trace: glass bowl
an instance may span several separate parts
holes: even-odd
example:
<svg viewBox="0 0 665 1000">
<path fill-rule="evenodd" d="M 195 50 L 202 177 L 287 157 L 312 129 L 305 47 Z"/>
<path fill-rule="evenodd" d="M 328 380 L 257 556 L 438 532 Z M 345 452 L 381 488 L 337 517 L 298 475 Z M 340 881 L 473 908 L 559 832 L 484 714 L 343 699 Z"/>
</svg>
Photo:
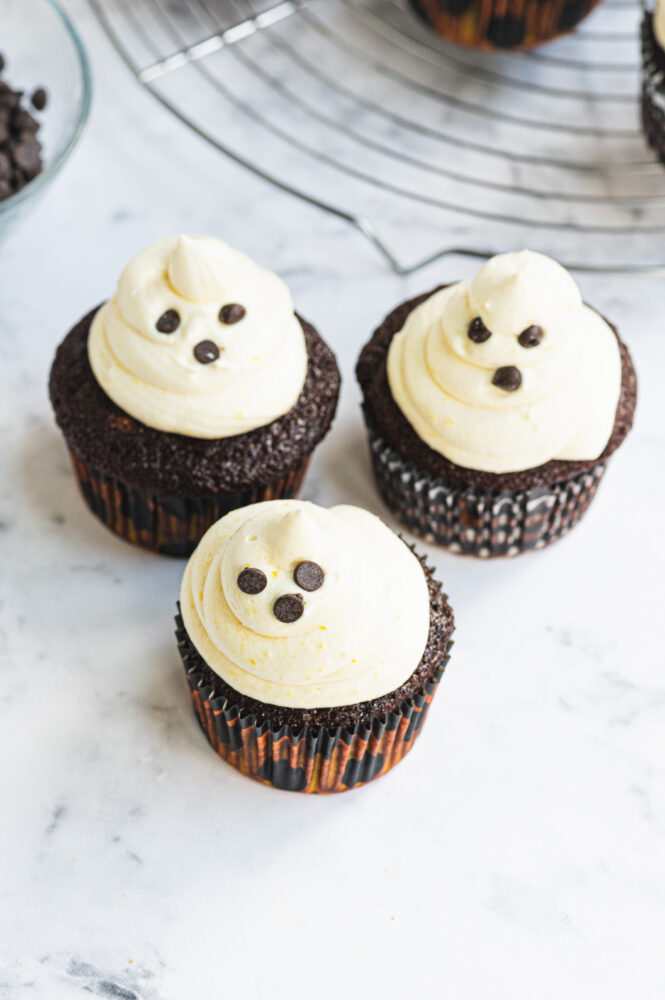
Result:
<svg viewBox="0 0 665 1000">
<path fill-rule="evenodd" d="M 47 90 L 48 102 L 44 111 L 36 115 L 41 124 L 38 136 L 43 147 L 44 169 L 21 190 L 0 202 L 0 239 L 4 236 L 29 210 L 64 165 L 80 137 L 89 113 L 92 93 L 90 67 L 84 47 L 69 18 L 54 0 L 0 0 L 0 53 L 4 56 L 6 65 L 1 78 L 15 89 L 23 89 L 27 95 L 22 104 L 32 111 L 28 97 L 41 85 Z"/>
</svg>

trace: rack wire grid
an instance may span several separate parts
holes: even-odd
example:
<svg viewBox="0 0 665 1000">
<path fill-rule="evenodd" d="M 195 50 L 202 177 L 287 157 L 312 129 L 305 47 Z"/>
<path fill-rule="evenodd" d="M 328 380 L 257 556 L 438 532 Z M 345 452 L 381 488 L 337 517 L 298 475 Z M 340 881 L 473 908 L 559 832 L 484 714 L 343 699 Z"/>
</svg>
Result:
<svg viewBox="0 0 665 1000">
<path fill-rule="evenodd" d="M 533 51 L 481 52 L 444 43 L 399 0 L 89 0 L 104 29 L 140 83 L 185 123 L 227 155 L 277 187 L 347 221 L 368 238 L 397 274 L 407 274 L 449 253 L 482 257 L 524 245 L 552 254 L 570 268 L 589 271 L 651 272 L 665 267 L 665 169 L 654 159 L 641 134 L 639 116 L 640 81 L 639 26 L 643 8 L 631 0 L 605 0 L 572 34 Z"/>
</svg>

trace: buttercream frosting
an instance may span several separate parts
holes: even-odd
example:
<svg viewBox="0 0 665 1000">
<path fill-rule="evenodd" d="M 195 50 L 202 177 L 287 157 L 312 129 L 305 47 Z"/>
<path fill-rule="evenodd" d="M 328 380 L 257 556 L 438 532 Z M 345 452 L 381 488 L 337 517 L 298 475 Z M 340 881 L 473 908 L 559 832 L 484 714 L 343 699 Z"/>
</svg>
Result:
<svg viewBox="0 0 665 1000">
<path fill-rule="evenodd" d="M 402 540 L 373 515 L 357 507 L 343 505 L 325 509 L 308 502 L 286 500 L 261 503 L 229 512 L 207 531 L 187 565 L 181 588 L 181 610 L 185 626 L 193 643 L 210 668 L 240 693 L 265 703 L 298 708 L 324 708 L 358 703 L 383 696 L 403 684 L 418 666 L 427 642 L 429 626 L 429 599 L 427 583 L 421 564 Z M 297 609 L 295 621 L 279 613 L 284 599 Z M 298 572 L 303 563 L 309 564 L 309 573 Z"/>
<path fill-rule="evenodd" d="M 306 378 L 307 356 L 303 330 L 295 315 L 289 290 L 278 276 L 257 266 L 245 255 L 213 237 L 182 236 L 163 239 L 138 254 L 121 275 L 115 294 L 95 315 L 88 338 L 88 354 L 95 377 L 108 396 L 125 411 L 151 428 L 202 438 L 221 438 L 243 433 L 265 425 L 288 412 L 296 404 Z"/>
<path fill-rule="evenodd" d="M 535 467 L 552 460 L 593 460 L 602 453 L 612 432 L 621 386 L 621 360 L 617 337 L 604 319 L 584 304 L 574 280 L 563 267 L 543 254 L 524 251 L 495 256 L 487 261 L 471 281 L 460 282 L 438 291 L 413 310 L 390 344 L 387 363 L 390 388 L 395 401 L 420 438 L 454 464 L 481 471 L 507 474 Z"/>
</svg>

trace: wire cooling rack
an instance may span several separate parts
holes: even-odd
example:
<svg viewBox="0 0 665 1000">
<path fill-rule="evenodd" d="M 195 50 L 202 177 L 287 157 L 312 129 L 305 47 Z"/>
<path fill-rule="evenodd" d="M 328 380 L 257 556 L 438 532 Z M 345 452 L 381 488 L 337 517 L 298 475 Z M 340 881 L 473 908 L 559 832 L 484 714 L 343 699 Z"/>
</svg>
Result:
<svg viewBox="0 0 665 1000">
<path fill-rule="evenodd" d="M 483 256 L 524 245 L 553 254 L 570 268 L 591 271 L 651 271 L 665 267 L 665 171 L 646 147 L 639 128 L 639 4 L 630 0 L 605 0 L 574 34 L 531 52 L 480 53 L 444 43 L 408 9 L 404 0 L 136 0 L 89 0 L 106 32 L 138 80 L 175 115 L 227 155 L 277 187 L 347 221 L 368 238 L 396 272 L 405 275 L 449 253 Z"/>
</svg>

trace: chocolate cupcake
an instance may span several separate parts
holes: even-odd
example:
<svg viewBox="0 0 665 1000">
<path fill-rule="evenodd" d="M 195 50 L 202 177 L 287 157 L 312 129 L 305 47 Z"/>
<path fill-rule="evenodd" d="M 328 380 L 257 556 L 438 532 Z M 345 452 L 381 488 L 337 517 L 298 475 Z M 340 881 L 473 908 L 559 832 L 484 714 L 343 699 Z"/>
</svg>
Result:
<svg viewBox="0 0 665 1000">
<path fill-rule="evenodd" d="M 594 496 L 609 459 L 631 428 L 636 400 L 636 377 L 629 354 L 614 327 L 583 302 L 574 280 L 559 264 L 541 254 L 525 251 L 496 256 L 487 261 L 472 280 L 441 287 L 401 305 L 386 318 L 362 352 L 357 366 L 377 483 L 385 502 L 413 532 L 458 552 L 480 556 L 514 555 L 543 547 L 565 534 L 581 517 Z"/>
<path fill-rule="evenodd" d="M 115 296 L 82 319 L 59 346 L 50 376 L 50 393 L 56 419 L 64 435 L 83 495 L 91 510 L 115 533 L 135 544 L 169 555 L 189 555 L 210 525 L 226 512 L 253 502 L 297 495 L 313 450 L 330 428 L 338 400 L 340 377 L 334 356 L 315 329 L 294 313 L 290 294 L 283 281 L 215 238 L 182 236 L 160 240 L 139 254 L 122 273 Z"/>
<path fill-rule="evenodd" d="M 425 0 L 424 0 L 410 0 L 411 6 L 438 34 L 451 41 L 478 48 L 528 48 L 549 40 L 574 28 L 597 4 L 599 0 Z"/>
<path fill-rule="evenodd" d="M 246 776 L 275 787 L 300 792 L 336 792 L 354 788 L 388 772 L 412 748 L 448 660 L 454 617 L 440 586 L 422 560 L 377 518 L 357 507 L 339 506 L 328 510 L 309 503 L 289 500 L 263 503 L 229 513 L 208 530 L 189 562 L 183 578 L 176 633 L 196 715 L 214 750 Z"/>
<path fill-rule="evenodd" d="M 654 11 L 645 9 L 641 27 L 643 77 L 642 82 L 642 99 L 641 103 L 643 128 L 647 140 L 661 161 L 665 164 L 665 2 L 659 0 Z"/>
</svg>

